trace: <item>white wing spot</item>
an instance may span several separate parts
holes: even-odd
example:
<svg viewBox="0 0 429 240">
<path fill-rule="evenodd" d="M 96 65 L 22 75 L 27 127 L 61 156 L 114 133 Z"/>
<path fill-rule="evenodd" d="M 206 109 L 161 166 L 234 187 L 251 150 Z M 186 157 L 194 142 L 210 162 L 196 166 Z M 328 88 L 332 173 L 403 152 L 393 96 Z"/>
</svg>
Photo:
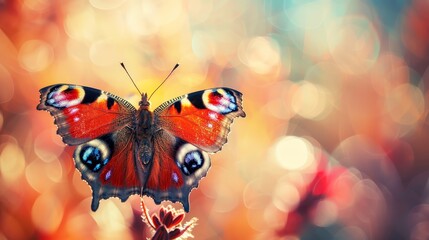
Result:
<svg viewBox="0 0 429 240">
<path fill-rule="evenodd" d="M 216 113 L 212 112 L 211 113 L 210 111 L 209 116 L 212 120 L 217 120 L 218 118 Z"/>
</svg>

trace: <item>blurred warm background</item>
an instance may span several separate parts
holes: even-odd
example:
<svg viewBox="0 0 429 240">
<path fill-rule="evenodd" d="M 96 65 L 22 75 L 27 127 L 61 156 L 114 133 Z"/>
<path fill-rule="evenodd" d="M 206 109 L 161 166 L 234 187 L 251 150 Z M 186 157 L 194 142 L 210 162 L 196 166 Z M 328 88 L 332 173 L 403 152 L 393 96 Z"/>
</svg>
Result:
<svg viewBox="0 0 429 240">
<path fill-rule="evenodd" d="M 90 211 L 91 191 L 73 165 L 73 148 L 64 146 L 48 113 L 36 111 L 40 88 L 55 83 L 73 83 L 99 88 L 122 97 L 137 105 L 140 97 L 118 63 L 124 62 L 141 90 L 152 92 L 178 61 L 181 65 L 171 78 L 152 98 L 153 108 L 171 98 L 190 92 L 217 86 L 226 86 L 240 90 L 244 95 L 245 119 L 236 119 L 227 143 L 222 151 L 212 156 L 212 169 L 191 194 L 191 210 L 185 218 L 198 217 L 198 224 L 192 232 L 196 239 L 316 239 L 366 240 L 429 239 L 429 132 L 427 115 L 429 99 L 429 2 L 425 0 L 343 0 L 308 0 L 304 1 L 282 0 L 220 0 L 77 0 L 73 1 L 19 0 L 0 2 L 0 239 L 143 239 L 152 236 L 140 219 L 139 196 L 133 196 L 124 204 L 116 198 L 101 201 L 99 211 Z M 149 198 L 144 199 L 153 213 L 159 209 Z"/>
</svg>

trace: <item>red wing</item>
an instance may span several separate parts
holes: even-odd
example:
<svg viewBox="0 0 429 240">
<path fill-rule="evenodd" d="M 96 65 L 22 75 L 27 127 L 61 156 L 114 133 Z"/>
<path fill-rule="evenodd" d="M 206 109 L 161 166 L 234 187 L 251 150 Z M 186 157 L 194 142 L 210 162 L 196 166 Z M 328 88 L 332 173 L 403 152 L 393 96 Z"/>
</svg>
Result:
<svg viewBox="0 0 429 240">
<path fill-rule="evenodd" d="M 55 119 L 55 123 L 58 127 L 57 133 L 62 137 L 64 142 L 70 145 L 78 145 L 95 138 L 117 130 L 130 123 L 136 111 L 132 105 L 123 99 L 109 93 L 93 88 L 74 85 L 59 84 L 46 87 L 40 90 L 41 95 L 39 104 L 37 110 L 48 110 Z"/>
<path fill-rule="evenodd" d="M 210 160 L 208 154 L 193 145 L 175 137 L 165 131 L 160 130 L 154 137 L 154 156 L 149 169 L 149 174 L 146 179 L 145 183 L 144 194 L 152 197 L 157 204 L 164 200 L 168 200 L 174 202 L 178 201 L 183 204 L 185 211 L 189 212 L 189 195 L 192 189 L 197 187 L 201 178 L 205 176 L 210 166 Z"/>
<path fill-rule="evenodd" d="M 123 202 L 127 200 L 130 195 L 140 193 L 142 189 L 141 178 L 142 180 L 144 170 L 142 165 L 136 162 L 134 156 L 132 136 L 132 130 L 126 127 L 121 130 L 114 133 L 101 136 L 101 137 L 80 145 L 75 149 L 74 158 L 76 167 L 81 173 L 83 178 L 90 186 L 93 192 L 93 197 L 91 207 L 93 211 L 97 211 L 100 199 L 107 199 L 111 197 L 119 197 Z"/>
<path fill-rule="evenodd" d="M 178 137 L 186 141 L 207 152 L 215 152 L 220 150 L 227 140 L 227 135 L 230 130 L 230 126 L 235 117 L 245 117 L 245 113 L 242 108 L 242 94 L 235 90 L 227 88 L 215 88 L 196 92 L 176 98 L 161 104 L 154 112 L 160 127 L 168 131 L 173 135 Z"/>
</svg>

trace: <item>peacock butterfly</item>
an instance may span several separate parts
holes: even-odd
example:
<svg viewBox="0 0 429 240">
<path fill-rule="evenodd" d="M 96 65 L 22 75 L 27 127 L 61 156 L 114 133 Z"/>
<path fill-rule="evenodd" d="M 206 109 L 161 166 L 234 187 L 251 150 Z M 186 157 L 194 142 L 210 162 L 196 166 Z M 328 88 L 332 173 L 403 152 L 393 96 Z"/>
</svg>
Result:
<svg viewBox="0 0 429 240">
<path fill-rule="evenodd" d="M 228 88 L 216 88 L 199 91 L 177 97 L 163 103 L 152 112 L 149 108 L 149 99 L 146 93 L 142 94 L 138 110 L 127 101 L 110 93 L 90 87 L 67 84 L 56 84 L 41 89 L 38 110 L 47 110 L 55 119 L 54 123 L 58 126 L 57 133 L 67 145 L 77 146 L 74 152 L 75 167 L 81 172 L 82 178 L 92 187 L 92 201 L 91 208 L 94 212 L 98 209 L 100 200 L 118 196 L 124 203 L 131 194 L 142 194 L 152 197 L 157 204 L 164 200 L 177 201 L 181 202 L 185 211 L 189 211 L 189 195 L 192 189 L 197 187 L 201 178 L 206 175 L 211 163 L 208 154 L 219 151 L 226 142 L 230 127 L 235 117 L 246 117 L 242 107 L 242 92 Z"/>
</svg>

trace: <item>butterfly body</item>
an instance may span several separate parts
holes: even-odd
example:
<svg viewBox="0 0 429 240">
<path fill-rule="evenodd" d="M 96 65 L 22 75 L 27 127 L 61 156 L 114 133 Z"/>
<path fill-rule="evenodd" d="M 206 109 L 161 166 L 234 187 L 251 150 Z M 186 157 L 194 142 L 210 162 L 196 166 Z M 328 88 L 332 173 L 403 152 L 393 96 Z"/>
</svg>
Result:
<svg viewBox="0 0 429 240">
<path fill-rule="evenodd" d="M 217 88 L 200 91 L 180 96 L 163 103 L 151 112 L 147 94 L 143 94 L 137 110 L 129 102 L 113 94 L 89 87 L 65 84 L 57 84 L 40 89 L 41 97 L 37 110 L 48 110 L 55 119 L 55 123 L 58 127 L 58 133 L 67 145 L 77 145 L 74 155 L 75 166 L 82 174 L 82 178 L 89 184 L 93 191 L 92 210 L 97 211 L 100 200 L 118 196 L 124 202 L 130 195 L 142 193 L 153 198 L 156 203 L 166 200 L 182 202 L 185 210 L 189 211 L 189 195 L 191 190 L 198 186 L 200 179 L 206 175 L 210 165 L 209 153 L 217 152 L 226 143 L 230 125 L 235 117 L 244 117 L 246 113 L 242 110 L 241 93 L 230 88 Z"/>
</svg>

